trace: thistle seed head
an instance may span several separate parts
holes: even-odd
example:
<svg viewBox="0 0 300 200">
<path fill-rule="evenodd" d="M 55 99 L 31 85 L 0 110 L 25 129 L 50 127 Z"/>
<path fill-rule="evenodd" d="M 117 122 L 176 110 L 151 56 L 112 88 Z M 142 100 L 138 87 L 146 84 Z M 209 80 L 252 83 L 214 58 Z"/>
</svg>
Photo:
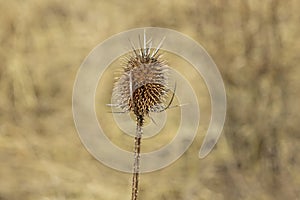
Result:
<svg viewBox="0 0 300 200">
<path fill-rule="evenodd" d="M 137 50 L 133 47 L 132 53 L 126 60 L 122 74 L 115 83 L 113 90 L 113 103 L 124 112 L 128 112 L 132 111 L 137 117 L 142 117 L 146 116 L 151 112 L 159 112 L 165 109 L 167 96 L 169 91 L 168 86 L 168 67 L 166 63 L 158 53 L 160 46 L 156 49 L 151 49 L 151 40 L 147 42 L 144 40 L 144 47 Z"/>
</svg>

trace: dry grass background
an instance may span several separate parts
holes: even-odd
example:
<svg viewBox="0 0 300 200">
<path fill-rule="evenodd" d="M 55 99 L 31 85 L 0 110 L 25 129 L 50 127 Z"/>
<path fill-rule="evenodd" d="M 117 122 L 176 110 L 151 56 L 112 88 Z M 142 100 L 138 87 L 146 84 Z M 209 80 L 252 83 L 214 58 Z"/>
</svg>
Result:
<svg viewBox="0 0 300 200">
<path fill-rule="evenodd" d="M 155 0 L 146 2 L 135 1 L 60 1 L 54 0 L 40 1 L 36 0 L 20 1 L 0 1 L 0 95 L 0 200 L 27 200 L 102 199 L 106 200 L 129 199 L 131 175 L 118 172 L 104 166 L 97 161 L 85 150 L 78 137 L 72 120 L 71 101 L 72 89 L 78 67 L 94 46 L 110 36 L 128 29 L 147 26 L 157 26 L 175 29 L 192 37 L 204 46 L 218 65 L 225 82 L 228 101 L 227 119 L 222 136 L 217 147 L 205 160 L 198 160 L 197 153 L 202 138 L 198 137 L 183 157 L 166 169 L 142 175 L 140 199 L 186 199 L 190 200 L 209 199 L 300 199 L 300 163 L 299 106 L 300 70 L 298 65 L 300 48 L 300 2 L 296 0 L 286 1 L 273 0 L 265 1 L 226 1 L 159 1 Z"/>
</svg>

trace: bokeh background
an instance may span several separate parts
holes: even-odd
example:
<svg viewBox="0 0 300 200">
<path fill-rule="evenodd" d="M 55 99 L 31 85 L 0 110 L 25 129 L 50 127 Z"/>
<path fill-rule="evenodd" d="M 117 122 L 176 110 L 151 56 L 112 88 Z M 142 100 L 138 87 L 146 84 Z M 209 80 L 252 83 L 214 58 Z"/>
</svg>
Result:
<svg viewBox="0 0 300 200">
<path fill-rule="evenodd" d="M 130 199 L 131 189 L 131 175 L 113 170 L 103 165 L 92 157 L 81 144 L 74 125 L 72 115 L 72 91 L 77 71 L 83 60 L 95 46 L 114 34 L 136 27 L 156 26 L 174 29 L 188 35 L 200 43 L 209 53 L 217 64 L 224 79 L 228 101 L 227 118 L 222 135 L 217 146 L 209 156 L 202 160 L 198 159 L 198 152 L 203 136 L 198 136 L 184 156 L 167 168 L 141 176 L 141 184 L 140 199 L 179 199 L 197 200 L 206 199 L 300 199 L 300 145 L 299 122 L 300 56 L 300 2 L 296 0 L 285 1 L 273 0 L 263 1 L 255 0 L 173 1 L 120 1 L 116 0 L 106 1 L 68 1 L 48 0 L 44 1 L 32 0 L 24 1 L 15 0 L 0 2 L 0 181 L 0 200 L 63 200 L 67 199 L 82 200 L 109 200 Z M 111 84 L 102 90 L 111 90 Z M 209 103 L 203 102 L 208 111 Z M 114 141 L 119 142 L 115 135 Z M 199 132 L 205 133 L 204 129 Z"/>
</svg>

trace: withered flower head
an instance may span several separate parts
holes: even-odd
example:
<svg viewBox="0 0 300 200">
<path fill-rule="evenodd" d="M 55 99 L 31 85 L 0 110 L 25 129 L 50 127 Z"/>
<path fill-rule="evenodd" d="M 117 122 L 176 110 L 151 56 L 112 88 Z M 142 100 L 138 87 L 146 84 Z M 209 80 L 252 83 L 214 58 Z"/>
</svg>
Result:
<svg viewBox="0 0 300 200">
<path fill-rule="evenodd" d="M 166 108 L 166 100 L 169 92 L 168 85 L 168 67 L 166 63 L 162 58 L 161 54 L 159 54 L 159 49 L 162 43 L 162 41 L 155 50 L 151 48 L 151 40 L 147 41 L 144 34 L 144 45 L 137 50 L 132 43 L 133 52 L 126 60 L 122 74 L 115 83 L 113 90 L 113 98 L 114 104 L 124 112 L 128 112 L 132 111 L 137 117 L 143 118 L 151 112 L 160 112 Z"/>
</svg>

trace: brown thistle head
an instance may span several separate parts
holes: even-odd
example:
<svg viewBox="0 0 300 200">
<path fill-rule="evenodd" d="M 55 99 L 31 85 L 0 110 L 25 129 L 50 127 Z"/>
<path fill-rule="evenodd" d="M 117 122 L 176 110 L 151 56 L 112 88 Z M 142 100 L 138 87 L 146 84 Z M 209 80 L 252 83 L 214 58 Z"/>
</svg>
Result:
<svg viewBox="0 0 300 200">
<path fill-rule="evenodd" d="M 133 52 L 126 60 L 122 74 L 115 83 L 113 90 L 113 98 L 116 106 L 126 112 L 132 111 L 137 117 L 142 119 L 151 112 L 158 112 L 163 111 L 166 107 L 166 101 L 169 90 L 167 86 L 168 84 L 168 67 L 158 52 L 162 42 L 157 49 L 151 49 L 151 40 L 147 42 L 144 35 L 144 46 L 137 50 L 136 50 L 132 44 Z"/>
</svg>

